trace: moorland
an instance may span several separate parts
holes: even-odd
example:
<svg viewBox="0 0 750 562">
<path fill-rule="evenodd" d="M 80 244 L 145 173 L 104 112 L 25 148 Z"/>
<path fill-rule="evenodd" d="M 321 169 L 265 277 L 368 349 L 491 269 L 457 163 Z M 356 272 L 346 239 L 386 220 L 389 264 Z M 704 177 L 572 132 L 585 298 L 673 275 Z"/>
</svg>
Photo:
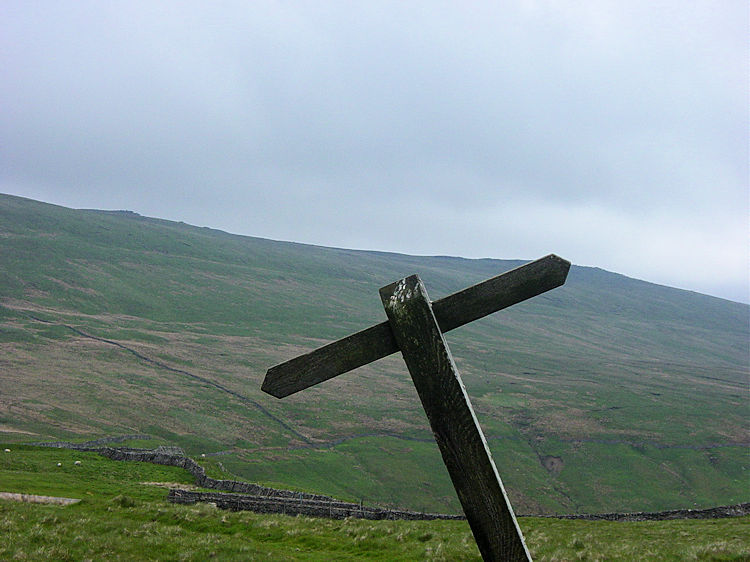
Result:
<svg viewBox="0 0 750 562">
<path fill-rule="evenodd" d="M 0 194 L 0 440 L 12 444 L 144 433 L 152 444 L 180 445 L 191 456 L 207 455 L 236 477 L 272 486 L 316 492 L 356 501 L 449 513 L 460 508 L 405 366 L 397 354 L 280 401 L 259 391 L 268 367 L 385 319 L 377 289 L 408 274 L 419 273 L 435 299 L 519 265 L 524 261 L 415 256 L 320 247 L 241 236 L 121 211 L 76 210 Z M 748 500 L 749 305 L 658 285 L 595 268 L 573 265 L 565 286 L 446 334 L 496 463 L 518 514 L 650 511 L 732 504 Z"/>
</svg>

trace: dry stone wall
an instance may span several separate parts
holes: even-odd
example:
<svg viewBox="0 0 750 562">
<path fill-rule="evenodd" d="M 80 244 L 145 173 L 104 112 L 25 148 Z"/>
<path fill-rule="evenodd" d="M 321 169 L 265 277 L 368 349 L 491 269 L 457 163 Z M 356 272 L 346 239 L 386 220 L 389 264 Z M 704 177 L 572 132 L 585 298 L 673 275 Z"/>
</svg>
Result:
<svg viewBox="0 0 750 562">
<path fill-rule="evenodd" d="M 153 450 L 118 447 L 103 447 L 99 445 L 130 439 L 147 438 L 141 434 L 111 438 L 105 438 L 78 444 L 66 442 L 32 443 L 38 446 L 45 446 L 95 452 L 113 460 L 145 462 L 183 468 L 193 475 L 197 486 L 227 493 L 187 491 L 171 488 L 167 499 L 172 503 L 189 504 L 200 502 L 210 502 L 221 508 L 233 510 L 250 510 L 262 513 L 278 513 L 342 519 L 348 517 L 371 519 L 405 519 L 410 520 L 465 519 L 462 515 L 431 514 L 404 510 L 387 509 L 340 501 L 328 496 L 270 488 L 246 482 L 216 479 L 207 476 L 203 467 L 187 456 L 180 447 L 159 447 Z M 750 515 L 750 502 L 734 505 L 695 510 L 688 509 L 653 512 L 542 516 L 554 518 L 619 521 L 635 521 L 681 519 L 710 519 Z"/>
<path fill-rule="evenodd" d="M 130 434 L 117 436 L 105 437 L 94 440 L 78 443 L 74 443 L 61 441 L 49 442 L 32 442 L 27 444 L 38 446 L 69 449 L 80 450 L 87 450 L 115 443 L 131 440 L 145 440 L 152 439 L 152 436 L 145 434 Z"/>
<path fill-rule="evenodd" d="M 193 504 L 197 502 L 210 502 L 220 508 L 235 511 L 248 510 L 260 513 L 274 513 L 340 519 L 349 517 L 376 520 L 423 520 L 446 519 L 464 519 L 464 516 L 454 515 L 432 514 L 402 510 L 384 509 L 330 499 L 323 500 L 303 498 L 301 493 L 294 497 L 268 496 L 258 496 L 228 493 L 186 491 L 179 489 L 169 489 L 168 501 L 181 504 Z"/>
<path fill-rule="evenodd" d="M 284 490 L 280 490 L 240 481 L 214 479 L 206 475 L 205 469 L 192 459 L 176 453 L 176 451 L 161 447 L 154 450 L 139 450 L 106 447 L 96 449 L 100 454 L 114 460 L 148 462 L 156 464 L 181 467 L 191 473 L 195 479 L 196 485 L 203 488 L 260 496 L 314 500 L 321 501 L 335 501 L 327 496 Z"/>
<path fill-rule="evenodd" d="M 681 519 L 715 519 L 750 515 L 750 503 L 735 504 L 737 505 L 715 507 L 706 509 L 686 509 L 655 512 L 614 513 L 583 515 L 568 515 L 550 516 L 563 519 L 605 520 L 612 521 L 641 521 L 658 520 Z"/>
</svg>

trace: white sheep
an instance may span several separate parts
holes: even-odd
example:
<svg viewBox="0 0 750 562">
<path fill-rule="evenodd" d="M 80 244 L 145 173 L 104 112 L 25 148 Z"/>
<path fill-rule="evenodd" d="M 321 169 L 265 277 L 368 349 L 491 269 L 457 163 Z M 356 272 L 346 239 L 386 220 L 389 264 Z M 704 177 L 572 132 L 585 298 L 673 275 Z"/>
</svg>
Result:
<svg viewBox="0 0 750 562">
<path fill-rule="evenodd" d="M 5 447 L 4 452 L 8 453 L 12 451 L 8 448 L 6 448 Z"/>
<path fill-rule="evenodd" d="M 60 463 L 59 461 L 57 464 L 58 467 L 61 467 L 62 465 L 61 461 Z"/>
<path fill-rule="evenodd" d="M 74 463 L 74 465 L 78 466 L 82 464 L 80 460 L 76 460 Z"/>
</svg>

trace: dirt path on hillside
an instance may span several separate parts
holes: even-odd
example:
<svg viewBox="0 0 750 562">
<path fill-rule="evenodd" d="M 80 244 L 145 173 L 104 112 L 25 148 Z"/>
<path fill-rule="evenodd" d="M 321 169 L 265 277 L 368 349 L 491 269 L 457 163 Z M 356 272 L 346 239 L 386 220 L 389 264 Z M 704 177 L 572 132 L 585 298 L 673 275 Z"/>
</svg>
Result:
<svg viewBox="0 0 750 562">
<path fill-rule="evenodd" d="M 140 360 L 166 371 L 187 377 L 231 395 L 244 403 L 254 407 L 271 420 L 303 442 L 309 444 L 314 443 L 308 436 L 304 435 L 268 410 L 258 402 L 249 397 L 232 390 L 217 382 L 182 369 L 178 369 L 147 356 L 136 350 L 116 341 L 92 335 L 70 325 L 48 321 L 26 313 L 27 316 L 35 321 L 64 327 L 82 337 L 117 347 L 133 355 Z"/>
</svg>

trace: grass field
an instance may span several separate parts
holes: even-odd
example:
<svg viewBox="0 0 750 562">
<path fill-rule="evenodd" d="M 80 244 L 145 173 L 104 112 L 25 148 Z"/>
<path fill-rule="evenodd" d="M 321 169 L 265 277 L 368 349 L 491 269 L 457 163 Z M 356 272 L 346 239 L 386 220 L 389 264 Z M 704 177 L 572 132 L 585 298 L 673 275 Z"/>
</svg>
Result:
<svg viewBox="0 0 750 562">
<path fill-rule="evenodd" d="M 207 505 L 183 506 L 166 503 L 166 490 L 153 483 L 191 483 L 190 475 L 181 469 L 144 463 L 111 461 L 98 455 L 67 450 L 0 444 L 0 448 L 12 447 L 11 453 L 0 453 L 0 491 L 81 498 L 81 503 L 65 507 L 0 501 L 0 560 L 353 560 L 481 560 L 466 522 L 458 521 L 399 522 L 395 521 L 335 520 L 225 512 Z M 750 560 L 750 517 L 732 519 L 623 523 L 526 518 L 519 520 L 534 560 Z"/>
</svg>

